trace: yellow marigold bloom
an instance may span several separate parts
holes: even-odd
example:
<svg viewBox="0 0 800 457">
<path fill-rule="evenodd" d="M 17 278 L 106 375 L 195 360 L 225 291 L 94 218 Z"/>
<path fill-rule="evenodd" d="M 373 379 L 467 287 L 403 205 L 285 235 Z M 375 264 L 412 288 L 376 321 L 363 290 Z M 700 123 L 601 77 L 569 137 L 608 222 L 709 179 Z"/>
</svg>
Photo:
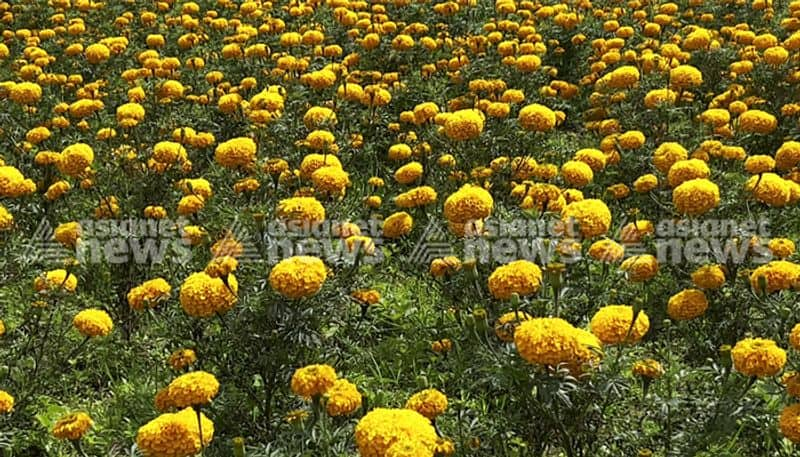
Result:
<svg viewBox="0 0 800 457">
<path fill-rule="evenodd" d="M 71 177 L 77 177 L 83 174 L 86 169 L 92 165 L 94 158 L 94 153 L 91 147 L 82 143 L 78 143 L 66 147 L 61 153 L 59 161 L 57 164 L 59 171 Z"/>
<path fill-rule="evenodd" d="M 216 378 L 213 374 L 203 371 L 194 371 L 182 375 L 174 379 L 166 388 L 167 396 L 171 404 L 177 408 L 196 407 L 210 404 L 211 402 L 218 393 L 220 385 Z"/>
<path fill-rule="evenodd" d="M 624 247 L 611 239 L 602 239 L 593 243 L 588 250 L 588 255 L 595 260 L 606 263 L 616 263 L 621 261 L 624 256 Z"/>
<path fill-rule="evenodd" d="M 591 238 L 606 234 L 610 228 L 612 219 L 610 211 L 604 202 L 598 199 L 584 199 L 586 200 L 577 201 L 565 206 L 561 213 L 561 219 L 566 225 L 569 232 L 575 234 L 576 230 L 585 238 Z M 576 228 L 573 224 L 577 224 Z"/>
<path fill-rule="evenodd" d="M 402 439 L 391 445 L 386 451 L 384 455 L 386 457 L 433 457 L 433 447 L 425 445 L 416 440 Z"/>
<path fill-rule="evenodd" d="M 517 58 L 514 64 L 517 69 L 518 70 L 523 73 L 529 73 L 538 70 L 541 66 L 541 58 L 535 55 L 524 55 Z"/>
<path fill-rule="evenodd" d="M 675 209 L 678 213 L 692 216 L 701 215 L 718 206 L 720 199 L 720 195 L 718 185 L 707 179 L 698 178 L 685 181 L 674 189 L 672 198 Z"/>
<path fill-rule="evenodd" d="M 429 271 L 433 277 L 438 278 L 455 273 L 461 270 L 462 266 L 461 260 L 454 256 L 448 256 L 446 257 L 433 259 L 430 266 Z"/>
<path fill-rule="evenodd" d="M 621 149 L 637 149 L 643 146 L 646 142 L 646 138 L 644 134 L 640 131 L 627 131 L 615 138 Z"/>
<path fill-rule="evenodd" d="M 337 376 L 334 368 L 328 365 L 322 364 L 315 364 L 299 368 L 295 371 L 291 379 L 291 389 L 297 395 L 309 399 L 323 395 L 336 383 Z"/>
<path fill-rule="evenodd" d="M 787 141 L 782 144 L 776 152 L 775 159 L 777 169 L 783 171 L 791 169 L 800 164 L 800 142 L 794 141 Z"/>
<path fill-rule="evenodd" d="M 751 174 L 759 174 L 773 171 L 776 166 L 776 160 L 767 155 L 754 155 L 747 158 L 744 165 L 746 171 Z"/>
<path fill-rule="evenodd" d="M 792 397 L 796 398 L 800 397 L 800 373 L 793 371 L 789 371 L 784 374 L 781 378 L 782 383 L 786 389 L 788 395 Z"/>
<path fill-rule="evenodd" d="M 13 216 L 4 206 L 0 205 L 0 231 L 8 230 L 13 227 L 14 220 Z"/>
<path fill-rule="evenodd" d="M 474 139 L 481 135 L 484 127 L 484 115 L 481 111 L 473 109 L 463 109 L 455 112 L 448 116 L 444 126 L 444 132 L 447 137 L 455 141 L 462 141 Z"/>
<path fill-rule="evenodd" d="M 194 350 L 185 348 L 174 351 L 170 356 L 169 360 L 169 364 L 173 370 L 177 371 L 181 371 L 187 368 L 192 365 L 196 362 L 197 358 L 196 354 Z"/>
<path fill-rule="evenodd" d="M 677 99 L 677 93 L 669 89 L 655 89 L 650 91 L 645 95 L 644 102 L 645 107 L 649 109 L 654 109 L 661 105 L 673 105 Z"/>
<path fill-rule="evenodd" d="M 434 341 L 431 344 L 431 350 L 438 354 L 444 354 L 448 352 L 452 349 L 452 341 L 449 339 L 444 339 L 440 340 Z"/>
<path fill-rule="evenodd" d="M 628 274 L 628 279 L 633 282 L 643 282 L 655 277 L 659 270 L 659 265 L 657 260 L 654 256 L 647 254 L 630 257 L 624 260 L 620 267 L 620 269 Z"/>
<path fill-rule="evenodd" d="M 183 197 L 182 197 L 178 204 L 177 209 L 178 214 L 183 215 L 188 215 L 195 214 L 204 208 L 205 204 L 205 200 L 202 196 L 196 195 L 188 195 Z"/>
<path fill-rule="evenodd" d="M 62 196 L 72 188 L 69 182 L 64 180 L 61 180 L 54 183 L 50 186 L 48 188 L 44 195 L 47 200 L 52 201 L 56 200 Z"/>
<path fill-rule="evenodd" d="M 423 167 L 421 163 L 417 162 L 411 162 L 397 169 L 394 174 L 394 178 L 398 183 L 407 185 L 415 182 L 423 175 Z"/>
<path fill-rule="evenodd" d="M 229 275 L 225 282 L 219 278 L 213 278 L 204 272 L 198 272 L 190 275 L 183 283 L 180 288 L 179 299 L 182 307 L 187 314 L 194 317 L 208 317 L 224 313 L 231 309 L 237 301 L 238 283 L 233 275 Z"/>
<path fill-rule="evenodd" d="M 492 274 L 488 277 L 488 284 L 489 290 L 493 297 L 497 299 L 506 300 L 510 299 L 514 293 L 520 296 L 526 296 L 534 294 L 539 290 L 542 280 L 542 272 L 540 268 L 532 262 L 525 260 L 517 260 L 496 268 Z"/>
<path fill-rule="evenodd" d="M 325 221 L 325 210 L 323 205 L 314 197 L 293 197 L 279 201 L 276 211 L 276 216 L 291 227 L 298 226 L 298 228 L 306 228 Z"/>
<path fill-rule="evenodd" d="M 113 328 L 113 321 L 106 311 L 96 309 L 87 309 L 78 313 L 74 318 L 72 324 L 83 336 L 90 337 L 107 336 Z"/>
<path fill-rule="evenodd" d="M 322 287 L 327 277 L 327 272 L 324 263 L 319 258 L 311 256 L 295 256 L 283 260 L 273 267 L 269 275 L 269 281 L 272 288 L 281 295 L 287 298 L 294 299 L 306 298 L 315 295 Z"/>
<path fill-rule="evenodd" d="M 335 143 L 336 140 L 334 134 L 326 130 L 314 130 L 307 135 L 305 141 L 308 147 L 314 150 L 323 151 L 329 153 L 334 153 L 338 151 L 338 147 Z"/>
<path fill-rule="evenodd" d="M 377 408 L 366 414 L 358 423 L 355 428 L 355 440 L 361 457 L 387 457 L 387 451 L 397 443 L 408 441 L 416 443 L 415 452 L 422 452 L 422 454 L 410 454 L 421 457 L 430 457 L 437 438 L 436 431 L 428 419 L 415 411 L 408 409 L 391 409 Z"/>
<path fill-rule="evenodd" d="M 411 157 L 413 152 L 410 146 L 404 143 L 395 144 L 390 147 L 388 151 L 388 157 L 390 160 L 399 161 L 405 160 Z"/>
<path fill-rule="evenodd" d="M 740 130 L 747 133 L 768 134 L 772 133 L 777 127 L 777 119 L 772 115 L 766 112 L 758 110 L 748 110 L 739 116 L 738 121 Z"/>
<path fill-rule="evenodd" d="M 325 403 L 326 411 L 329 416 L 336 417 L 348 415 L 360 408 L 362 404 L 362 396 L 354 384 L 344 379 L 337 379 L 329 389 L 325 393 Z"/>
<path fill-rule="evenodd" d="M 665 142 L 660 145 L 653 154 L 653 162 L 657 169 L 666 174 L 673 164 L 677 162 L 688 158 L 688 153 L 685 148 L 679 144 L 674 142 Z"/>
<path fill-rule="evenodd" d="M 0 389 L 0 414 L 7 414 L 13 411 L 15 401 L 14 397 L 7 392 Z"/>
<path fill-rule="evenodd" d="M 78 242 L 81 235 L 81 225 L 77 222 L 69 222 L 60 224 L 55 228 L 53 238 L 67 248 L 74 249 Z"/>
<path fill-rule="evenodd" d="M 591 167 L 582 161 L 572 160 L 564 163 L 561 168 L 561 174 L 566 182 L 570 185 L 578 188 L 582 188 L 591 183 L 594 178 L 594 175 Z"/>
<path fill-rule="evenodd" d="M 37 127 L 30 130 L 26 133 L 26 141 L 34 144 L 38 144 L 50 138 L 51 134 L 50 130 L 45 127 Z"/>
<path fill-rule="evenodd" d="M 173 80 L 168 80 L 161 84 L 158 88 L 157 95 L 158 93 L 159 98 L 166 99 L 177 100 L 182 98 L 184 94 L 185 89 L 183 85 L 179 81 Z"/>
<path fill-rule="evenodd" d="M 710 170 L 706 162 L 698 159 L 689 159 L 687 160 L 680 160 L 674 163 L 669 169 L 667 178 L 668 182 L 671 187 L 676 187 L 684 182 L 692 179 L 707 178 L 710 176 Z"/>
<path fill-rule="evenodd" d="M 785 407 L 781 413 L 779 420 L 779 427 L 782 434 L 788 439 L 794 443 L 800 443 L 800 403 L 795 403 Z"/>
<path fill-rule="evenodd" d="M 383 236 L 390 239 L 403 237 L 413 229 L 413 218 L 406 212 L 402 211 L 394 213 L 385 219 L 382 226 L 382 230 Z"/>
<path fill-rule="evenodd" d="M 537 104 L 530 104 L 521 109 L 518 116 L 518 122 L 523 129 L 536 132 L 545 132 L 553 129 L 556 125 L 556 114 L 549 108 L 543 105 Z"/>
<path fill-rule="evenodd" d="M 633 66 L 623 66 L 614 70 L 599 80 L 598 83 L 601 87 L 606 87 L 612 89 L 626 89 L 631 88 L 637 84 L 640 78 L 639 70 Z"/>
<path fill-rule="evenodd" d="M 519 324 L 525 321 L 532 319 L 533 317 L 526 313 L 521 311 L 511 311 L 500 316 L 495 323 L 494 328 L 495 334 L 501 341 L 508 342 L 512 342 L 514 338 L 514 333 Z"/>
<path fill-rule="evenodd" d="M 792 194 L 790 185 L 782 178 L 776 174 L 772 173 L 763 173 L 763 174 L 750 177 L 745 184 L 745 190 L 751 193 L 759 201 L 773 207 L 781 207 L 786 205 L 791 201 Z"/>
<path fill-rule="evenodd" d="M 349 174 L 340 168 L 333 166 L 326 166 L 318 169 L 310 176 L 316 190 L 322 194 L 331 195 L 344 195 L 346 188 L 350 185 Z"/>
<path fill-rule="evenodd" d="M 650 191 L 654 189 L 658 186 L 658 178 L 653 174 L 646 174 L 639 177 L 634 181 L 633 185 L 636 192 L 641 193 L 645 193 Z"/>
<path fill-rule="evenodd" d="M 127 103 L 118 107 L 116 111 L 116 118 L 121 127 L 132 127 L 144 120 L 146 114 L 144 109 L 139 103 Z"/>
<path fill-rule="evenodd" d="M 204 270 L 206 274 L 213 278 L 225 278 L 236 270 L 238 263 L 237 258 L 230 256 L 225 255 L 212 258 L 206 266 Z"/>
<path fill-rule="evenodd" d="M 467 184 L 452 194 L 445 200 L 444 207 L 444 216 L 449 221 L 460 223 L 464 223 L 484 219 L 491 215 L 493 208 L 494 202 L 490 193 L 482 187 Z"/>
<path fill-rule="evenodd" d="M 714 127 L 721 127 L 728 124 L 730 121 L 730 112 L 725 109 L 715 108 L 713 109 L 709 109 L 703 112 L 699 117 L 701 121 Z"/>
<path fill-rule="evenodd" d="M 178 412 L 163 414 L 139 428 L 136 438 L 137 445 L 145 457 L 189 457 L 195 455 L 212 442 L 214 433 L 214 423 L 200 412 L 200 424 L 194 409 L 186 408 Z"/>
<path fill-rule="evenodd" d="M 327 166 L 342 168 L 341 163 L 337 157 L 331 154 L 321 154 L 313 153 L 305 156 L 303 159 L 299 168 L 301 177 L 305 179 L 310 179 L 314 172 L 320 168 Z"/>
<path fill-rule="evenodd" d="M 256 144 L 252 139 L 244 137 L 238 137 L 219 144 L 215 150 L 215 159 L 217 163 L 227 168 L 245 167 L 251 164 L 255 161 L 257 148 Z"/>
<path fill-rule="evenodd" d="M 792 347 L 796 350 L 800 351 L 800 324 L 796 324 L 792 329 L 789 336 L 789 341 Z"/>
<path fill-rule="evenodd" d="M 86 47 L 84 54 L 87 60 L 91 64 L 98 64 L 103 62 L 109 59 L 111 52 L 109 48 L 105 44 L 99 43 L 95 43 Z"/>
<path fill-rule="evenodd" d="M 185 162 L 188 158 L 186 150 L 180 143 L 169 141 L 163 141 L 155 144 L 153 148 L 153 159 L 158 162 L 169 165 L 175 164 L 177 162 Z"/>
<path fill-rule="evenodd" d="M 800 279 L 800 265 L 784 260 L 776 260 L 760 266 L 753 271 L 750 275 L 750 284 L 753 289 L 760 292 L 765 288 L 764 292 L 771 293 L 782 290 L 788 290 L 797 286 Z"/>
<path fill-rule="evenodd" d="M 681 65 L 670 70 L 669 76 L 670 86 L 679 89 L 686 89 L 700 86 L 703 82 L 703 75 L 698 69 L 690 65 Z"/>
<path fill-rule="evenodd" d="M 747 376 L 763 377 L 776 375 L 784 366 L 786 362 L 786 352 L 782 349 L 772 340 L 759 338 L 747 338 L 736 343 L 731 352 L 734 368 L 739 372 Z"/>
<path fill-rule="evenodd" d="M 34 105 L 38 103 L 42 96 L 42 88 L 38 84 L 30 82 L 23 82 L 21 83 L 17 83 L 12 85 L 9 90 L 9 98 L 16 103 L 22 105 Z"/>
<path fill-rule="evenodd" d="M 76 290 L 78 282 L 76 277 L 72 274 L 67 275 L 67 271 L 63 269 L 57 269 L 46 272 L 35 278 L 34 283 L 34 289 L 38 292 L 61 290 L 68 292 L 73 292 Z"/>
<path fill-rule="evenodd" d="M 517 349 L 523 359 L 532 364 L 556 366 L 563 363 L 573 363 L 577 360 L 582 349 L 578 337 L 578 333 L 572 325 L 560 318 L 534 318 L 523 322 L 519 325 L 514 333 L 514 341 Z"/>
<path fill-rule="evenodd" d="M 637 361 L 633 364 L 632 371 L 634 375 L 649 379 L 656 379 L 661 377 L 664 373 L 664 369 L 660 362 L 653 359 L 645 359 Z"/>
<path fill-rule="evenodd" d="M 75 412 L 62 417 L 55 424 L 52 430 L 52 434 L 56 439 L 75 441 L 80 440 L 88 431 L 93 426 L 93 421 L 89 415 L 83 412 Z"/>
<path fill-rule="evenodd" d="M 372 289 L 360 289 L 362 290 L 357 290 L 351 293 L 350 296 L 359 303 L 365 305 L 373 305 L 378 303 L 381 299 L 381 295 L 379 291 Z"/>
<path fill-rule="evenodd" d="M 670 297 L 667 306 L 667 312 L 670 317 L 675 320 L 690 320 L 702 316 L 708 308 L 708 301 L 703 291 L 696 289 L 685 289 Z"/>
<path fill-rule="evenodd" d="M 774 238 L 769 241 L 768 246 L 773 255 L 779 259 L 783 259 L 788 257 L 795 253 L 795 246 L 794 242 L 789 239 L 783 238 Z"/>
<path fill-rule="evenodd" d="M 394 198 L 395 204 L 400 208 L 411 208 L 428 205 L 436 202 L 437 194 L 434 188 L 429 186 L 420 186 L 403 193 Z"/>
<path fill-rule="evenodd" d="M 326 107 L 314 106 L 307 110 L 303 117 L 304 124 L 309 130 L 313 130 L 322 126 L 329 125 L 335 125 L 338 120 L 334 111 Z"/>
<path fill-rule="evenodd" d="M 711 290 L 718 289 L 723 286 L 726 280 L 725 270 L 719 265 L 706 265 L 698 268 L 691 274 L 691 278 L 694 285 L 699 288 Z"/>
<path fill-rule="evenodd" d="M 447 408 L 448 402 L 447 398 L 445 394 L 436 389 L 427 389 L 412 395 L 406 403 L 405 408 L 413 410 L 419 413 L 429 419 L 432 420 L 445 412 Z"/>
<path fill-rule="evenodd" d="M 649 329 L 649 317 L 642 311 L 637 312 L 636 322 L 632 325 L 634 311 L 631 306 L 623 305 L 609 305 L 599 309 L 592 318 L 590 324 L 591 332 L 600 339 L 603 344 L 615 344 L 631 342 L 634 343 L 639 342 Z"/>
</svg>

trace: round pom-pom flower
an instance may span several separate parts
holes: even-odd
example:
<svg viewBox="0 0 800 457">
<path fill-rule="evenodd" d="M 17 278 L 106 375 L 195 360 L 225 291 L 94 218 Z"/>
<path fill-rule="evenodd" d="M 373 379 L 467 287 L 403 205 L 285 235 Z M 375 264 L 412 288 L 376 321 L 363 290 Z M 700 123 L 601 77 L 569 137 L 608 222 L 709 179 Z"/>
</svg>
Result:
<svg viewBox="0 0 800 457">
<path fill-rule="evenodd" d="M 634 311 L 631 306 L 623 305 L 608 305 L 598 310 L 592 318 L 590 324 L 591 332 L 600 339 L 603 344 L 616 344 L 628 342 L 634 343 L 640 341 L 647 332 L 649 328 L 649 319 L 647 315 L 644 311 L 638 311 L 635 323 L 632 322 Z"/>
<path fill-rule="evenodd" d="M 417 412 L 409 409 L 390 409 L 378 408 L 371 411 L 361 419 L 355 428 L 355 440 L 361 457 L 385 457 L 389 449 L 396 443 L 408 440 L 417 443 L 420 449 L 427 449 L 431 454 L 437 438 L 436 432 L 429 420 Z"/>
<path fill-rule="evenodd" d="M 555 112 L 546 106 L 534 103 L 526 106 L 521 109 L 518 116 L 518 122 L 523 129 L 536 132 L 545 132 L 551 130 L 556 126 L 557 120 Z"/>
<path fill-rule="evenodd" d="M 327 277 L 327 271 L 325 265 L 319 258 L 311 256 L 295 256 L 280 261 L 271 271 L 269 275 L 269 281 L 272 288 L 281 295 L 287 298 L 294 299 L 306 298 L 314 295 L 320 291 Z"/>
<path fill-rule="evenodd" d="M 678 213 L 682 214 L 695 216 L 704 214 L 717 206 L 720 201 L 720 195 L 718 186 L 710 180 L 702 178 L 687 180 L 674 189 L 672 198 L 674 207 Z"/>
<path fill-rule="evenodd" d="M 649 254 L 644 254 L 630 257 L 624 260 L 620 267 L 621 270 L 627 272 L 629 280 L 633 282 L 643 282 L 653 278 L 659 272 L 659 264 L 657 259 L 653 256 Z"/>
<path fill-rule="evenodd" d="M 93 421 L 89 415 L 83 412 L 75 412 L 62 417 L 55 424 L 52 430 L 52 434 L 55 438 L 63 440 L 76 441 L 81 439 L 93 425 Z"/>
<path fill-rule="evenodd" d="M 612 219 L 611 212 L 603 201 L 598 199 L 586 199 L 571 203 L 563 209 L 561 215 L 562 221 L 570 227 L 573 222 L 577 223 L 579 232 L 586 238 L 590 238 L 602 235 L 608 232 L 610 228 Z"/>
<path fill-rule="evenodd" d="M 514 340 L 516 347 L 522 358 L 532 364 L 556 366 L 563 363 L 571 363 L 577 359 L 581 349 L 577 337 L 576 330 L 572 325 L 560 318 L 535 318 L 523 322 L 518 326 L 514 334 Z"/>
<path fill-rule="evenodd" d="M 445 200 L 444 207 L 444 216 L 449 221 L 459 223 L 465 223 L 487 218 L 492 213 L 494 202 L 490 193 L 485 189 L 481 187 L 467 184 L 452 194 Z"/>
<path fill-rule="evenodd" d="M 344 416 L 352 413 L 362 406 L 362 396 L 354 384 L 344 379 L 337 379 L 334 383 L 325 393 L 325 405 L 328 415 L 334 417 Z"/>
<path fill-rule="evenodd" d="M 383 236 L 390 239 L 399 238 L 410 233 L 413 227 L 413 219 L 411 215 L 406 212 L 403 211 L 394 213 L 385 219 L 382 226 L 382 230 Z"/>
<path fill-rule="evenodd" d="M 696 289 L 685 289 L 670 297 L 667 307 L 667 312 L 670 317 L 675 320 L 690 320 L 702 316 L 708 308 L 708 301 L 703 291 Z"/>
<path fill-rule="evenodd" d="M 34 279 L 34 287 L 37 292 L 53 291 L 60 290 L 68 292 L 74 292 L 77 287 L 77 278 L 72 274 L 63 269 L 55 269 L 42 274 Z"/>
<path fill-rule="evenodd" d="M 725 271 L 720 265 L 706 265 L 698 268 L 691 275 L 691 279 L 695 286 L 701 289 L 719 289 L 726 281 Z"/>
<path fill-rule="evenodd" d="M 779 427 L 782 434 L 788 439 L 794 443 L 800 443 L 800 403 L 796 403 L 791 405 L 786 406 L 781 413 L 779 420 Z"/>
<path fill-rule="evenodd" d="M 202 406 L 210 404 L 219 391 L 220 385 L 216 378 L 213 374 L 203 371 L 194 371 L 180 376 L 174 379 L 166 388 L 167 396 L 171 405 L 177 408 L 196 407 Z"/>
<path fill-rule="evenodd" d="M 484 127 L 484 115 L 481 111 L 474 109 L 463 109 L 455 112 L 449 115 L 446 120 L 444 126 L 444 132 L 446 136 L 452 140 L 459 141 L 471 140 L 479 137 Z"/>
<path fill-rule="evenodd" d="M 494 329 L 497 336 L 501 341 L 508 342 L 512 342 L 514 338 L 514 332 L 521 322 L 532 319 L 532 316 L 522 311 L 511 311 L 500 316 L 495 323 Z"/>
<path fill-rule="evenodd" d="M 329 365 L 323 364 L 313 364 L 297 369 L 294 373 L 291 379 L 291 390 L 297 395 L 308 399 L 323 395 L 334 386 L 337 379 L 337 375 L 334 368 Z"/>
<path fill-rule="evenodd" d="M 86 309 L 78 313 L 73 319 L 73 326 L 84 336 L 88 338 L 106 336 L 110 333 L 113 328 L 113 321 L 107 312 L 97 309 Z"/>
<path fill-rule="evenodd" d="M 432 420 L 446 411 L 448 403 L 447 396 L 437 389 L 426 389 L 411 396 L 406 403 L 405 408 L 413 410 Z"/>
<path fill-rule="evenodd" d="M 13 409 L 15 401 L 14 397 L 7 392 L 0 389 L 0 414 L 6 414 L 10 413 Z"/>
<path fill-rule="evenodd" d="M 800 265 L 784 260 L 776 260 L 760 266 L 753 271 L 750 275 L 750 282 L 753 289 L 759 292 L 771 293 L 782 290 L 787 290 L 797 286 L 800 279 Z"/>
<path fill-rule="evenodd" d="M 171 293 L 171 287 L 167 281 L 162 278 L 157 278 L 146 281 L 140 285 L 133 288 L 127 293 L 127 300 L 130 307 L 135 310 L 141 310 L 145 308 L 152 308 L 169 297 Z"/>
<path fill-rule="evenodd" d="M 245 166 L 252 164 L 255 160 L 257 147 L 255 142 L 252 139 L 244 137 L 238 137 L 219 144 L 215 151 L 215 161 L 226 168 L 233 168 Z"/>
<path fill-rule="evenodd" d="M 772 340 L 759 338 L 747 338 L 736 343 L 731 352 L 734 368 L 739 372 L 747 376 L 763 377 L 776 375 L 784 366 L 787 359 L 786 352 L 782 349 Z"/>
<path fill-rule="evenodd" d="M 532 262 L 525 260 L 518 260 L 499 267 L 489 276 L 488 283 L 489 290 L 494 298 L 502 300 L 508 300 L 515 294 L 521 296 L 525 296 L 534 294 L 539 290 L 542 280 L 542 273 L 540 268 Z"/>
<path fill-rule="evenodd" d="M 179 299 L 182 307 L 187 314 L 194 317 L 208 317 L 229 311 L 237 301 L 238 283 L 232 274 L 227 276 L 224 281 L 220 278 L 214 278 L 203 272 L 192 273 L 185 281 L 180 288 Z"/>
<path fill-rule="evenodd" d="M 178 412 L 163 414 L 139 428 L 136 438 L 137 445 L 145 457 L 187 457 L 194 456 L 212 441 L 214 433 L 214 423 L 201 412 L 199 423 L 196 411 L 191 408 L 186 408 Z M 202 429 L 202 437 L 199 430 Z"/>
</svg>

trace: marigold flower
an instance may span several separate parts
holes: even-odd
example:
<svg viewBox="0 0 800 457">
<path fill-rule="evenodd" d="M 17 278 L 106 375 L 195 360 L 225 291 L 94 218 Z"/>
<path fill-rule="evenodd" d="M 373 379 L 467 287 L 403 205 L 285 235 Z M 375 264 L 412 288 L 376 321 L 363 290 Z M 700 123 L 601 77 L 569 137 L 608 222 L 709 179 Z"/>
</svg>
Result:
<svg viewBox="0 0 800 457">
<path fill-rule="evenodd" d="M 620 270 L 625 271 L 628 275 L 628 279 L 633 282 L 643 282 L 653 278 L 659 272 L 659 265 L 657 260 L 654 256 L 647 254 L 630 257 L 624 260 L 620 266 Z"/>
<path fill-rule="evenodd" d="M 695 286 L 701 289 L 718 289 L 726 282 L 726 274 L 722 267 L 718 265 L 706 265 L 698 268 L 691 275 L 691 279 Z"/>
<path fill-rule="evenodd" d="M 603 201 L 598 199 L 584 199 L 586 200 L 577 201 L 565 206 L 561 213 L 561 220 L 570 227 L 573 222 L 578 224 L 577 228 L 584 237 L 591 238 L 605 234 L 610 228 L 612 217 L 610 211 Z"/>
<path fill-rule="evenodd" d="M 195 455 L 211 443 L 214 433 L 214 423 L 201 412 L 199 424 L 197 414 L 193 408 L 185 408 L 179 412 L 163 414 L 138 429 L 136 441 L 138 447 L 146 457 L 189 457 Z M 199 430 L 202 429 L 202 438 Z"/>
<path fill-rule="evenodd" d="M 322 287 L 327 277 L 327 272 L 324 263 L 318 258 L 310 256 L 295 256 L 283 260 L 273 267 L 269 275 L 269 281 L 272 288 L 281 295 L 287 298 L 294 299 L 306 298 L 315 295 Z"/>
<path fill-rule="evenodd" d="M 13 411 L 15 401 L 14 397 L 7 392 L 0 389 L 0 414 L 7 414 Z"/>
<path fill-rule="evenodd" d="M 523 129 L 536 132 L 543 132 L 551 130 L 556 126 L 556 115 L 552 110 L 545 106 L 538 104 L 530 104 L 521 109 L 518 116 L 518 122 Z"/>
<path fill-rule="evenodd" d="M 734 368 L 739 372 L 747 376 L 763 377 L 776 375 L 784 366 L 786 362 L 786 352 L 782 349 L 772 340 L 759 338 L 747 338 L 736 343 L 731 352 Z"/>
<path fill-rule="evenodd" d="M 227 168 L 245 167 L 251 164 L 255 161 L 257 148 L 256 144 L 252 139 L 244 137 L 238 137 L 219 144 L 215 150 L 215 159 L 217 163 Z"/>
<path fill-rule="evenodd" d="M 431 420 L 442 414 L 446 411 L 448 403 L 446 395 L 436 389 L 426 389 L 412 395 L 406 403 L 405 408 L 413 410 Z"/>
<path fill-rule="evenodd" d="M 708 308 L 708 301 L 703 291 L 696 289 L 685 289 L 670 297 L 667 306 L 667 312 L 670 317 L 675 320 L 690 320 L 702 316 Z"/>
<path fill-rule="evenodd" d="M 525 260 L 517 260 L 497 268 L 489 277 L 488 282 L 489 290 L 494 298 L 502 300 L 509 300 L 514 293 L 523 296 L 532 295 L 538 291 L 541 285 L 542 277 L 541 269 L 535 263 Z"/>
<path fill-rule="evenodd" d="M 417 412 L 409 409 L 391 409 L 377 408 L 366 414 L 359 422 L 355 428 L 355 440 L 361 457 L 384 457 L 388 455 L 387 451 L 397 443 L 408 441 L 416 444 L 404 444 L 401 446 L 413 446 L 415 454 L 408 454 L 423 457 L 430 457 L 437 438 L 436 432 L 429 420 Z"/>
<path fill-rule="evenodd" d="M 632 371 L 634 375 L 649 379 L 656 379 L 660 377 L 664 374 L 664 369 L 660 362 L 652 359 L 646 359 L 637 361 L 633 364 Z"/>
<path fill-rule="evenodd" d="M 55 424 L 52 430 L 52 434 L 56 439 L 75 441 L 80 440 L 88 431 L 93 426 L 93 421 L 89 415 L 83 412 L 75 412 L 62 417 Z"/>
<path fill-rule="evenodd" d="M 360 408 L 362 404 L 362 396 L 354 384 L 344 379 L 337 379 L 329 389 L 324 393 L 326 410 L 329 416 L 336 417 L 348 415 Z"/>
<path fill-rule="evenodd" d="M 708 179 L 700 178 L 687 180 L 677 186 L 673 191 L 673 205 L 678 213 L 695 216 L 704 214 L 717 206 L 720 201 L 719 189 L 717 185 Z"/>
<path fill-rule="evenodd" d="M 632 323 L 634 311 L 633 307 L 625 305 L 608 305 L 599 309 L 592 318 L 590 324 L 591 332 L 600 339 L 603 344 L 616 344 L 630 342 L 635 343 L 641 340 L 647 332 L 649 328 L 649 319 L 646 313 L 641 310 L 637 312 L 635 323 Z"/>
<path fill-rule="evenodd" d="M 237 301 L 238 283 L 232 274 L 227 277 L 225 282 L 219 278 L 214 278 L 203 272 L 198 272 L 190 275 L 183 283 L 180 288 L 179 299 L 182 307 L 187 314 L 194 317 L 208 317 L 224 313 L 231 309 Z"/>
<path fill-rule="evenodd" d="M 107 312 L 97 309 L 87 309 L 78 313 L 73 320 L 73 326 L 85 337 L 90 337 L 107 336 L 113 328 L 113 321 Z"/>
<path fill-rule="evenodd" d="M 291 389 L 297 395 L 309 399 L 325 394 L 330 389 L 334 386 L 337 380 L 337 376 L 334 368 L 328 365 L 322 364 L 315 364 L 296 369 L 291 380 Z"/>
<path fill-rule="evenodd" d="M 174 379 L 166 388 L 166 394 L 169 400 L 170 404 L 177 408 L 196 407 L 207 405 L 216 397 L 220 386 L 216 378 L 213 374 L 203 371 L 194 371 L 182 375 Z"/>
<path fill-rule="evenodd" d="M 483 130 L 484 126 L 484 114 L 480 111 L 473 109 L 466 109 L 457 111 L 448 116 L 444 126 L 444 132 L 446 136 L 452 140 L 459 141 L 463 141 L 477 138 Z"/>
<path fill-rule="evenodd" d="M 413 218 L 407 212 L 402 211 L 394 213 L 385 219 L 382 226 L 382 230 L 383 236 L 390 239 L 399 238 L 408 234 L 413 229 Z"/>
</svg>

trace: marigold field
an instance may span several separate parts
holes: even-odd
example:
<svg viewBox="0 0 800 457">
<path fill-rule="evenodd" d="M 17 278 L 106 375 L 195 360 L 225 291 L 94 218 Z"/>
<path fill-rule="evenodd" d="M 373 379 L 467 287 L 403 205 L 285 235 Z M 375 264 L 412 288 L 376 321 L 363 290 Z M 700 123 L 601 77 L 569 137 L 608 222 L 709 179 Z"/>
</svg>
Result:
<svg viewBox="0 0 800 457">
<path fill-rule="evenodd" d="M 441 457 L 796 456 L 800 442 L 800 258 L 795 249 L 800 224 L 800 0 L 455 0 L 113 0 L 17 0 L 0 2 L 0 455 L 6 457 L 70 456 L 207 457 Z"/>
</svg>

